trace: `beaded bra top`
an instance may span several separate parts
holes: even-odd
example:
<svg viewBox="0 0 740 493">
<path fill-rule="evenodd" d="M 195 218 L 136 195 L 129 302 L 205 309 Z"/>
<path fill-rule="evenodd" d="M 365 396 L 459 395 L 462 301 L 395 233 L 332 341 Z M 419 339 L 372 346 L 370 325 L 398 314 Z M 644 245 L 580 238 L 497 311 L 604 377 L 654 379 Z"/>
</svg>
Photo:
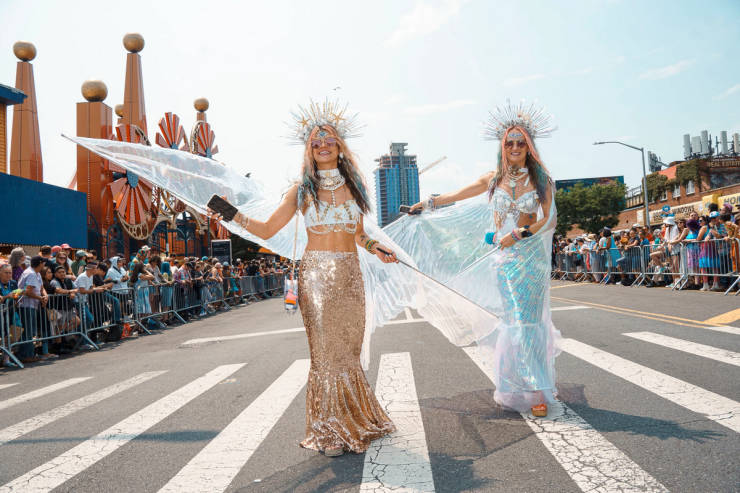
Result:
<svg viewBox="0 0 740 493">
<path fill-rule="evenodd" d="M 308 231 L 317 234 L 327 234 L 335 232 L 344 232 L 355 235 L 362 212 L 357 203 L 354 199 L 349 199 L 340 204 L 336 203 L 335 191 L 343 186 L 345 182 L 338 169 L 331 170 L 319 170 L 318 174 L 320 179 L 319 188 L 331 192 L 331 203 L 318 199 L 309 198 L 307 207 L 304 213 L 304 221 Z"/>
<path fill-rule="evenodd" d="M 349 199 L 342 203 L 335 206 L 327 202 L 320 200 L 316 200 L 316 202 L 309 202 L 304 213 L 304 220 L 307 231 L 317 234 L 326 234 L 334 232 L 345 232 L 355 235 L 362 212 L 354 199 Z"/>
<path fill-rule="evenodd" d="M 510 221 L 514 224 L 518 224 L 519 218 L 522 213 L 527 214 L 532 214 L 537 212 L 540 205 L 539 201 L 539 197 L 536 190 L 529 191 L 523 194 L 515 200 L 511 198 L 510 194 L 500 187 L 497 187 L 494 191 L 491 201 L 494 213 L 494 218 L 496 223 L 497 229 L 501 228 L 505 222 Z"/>
</svg>

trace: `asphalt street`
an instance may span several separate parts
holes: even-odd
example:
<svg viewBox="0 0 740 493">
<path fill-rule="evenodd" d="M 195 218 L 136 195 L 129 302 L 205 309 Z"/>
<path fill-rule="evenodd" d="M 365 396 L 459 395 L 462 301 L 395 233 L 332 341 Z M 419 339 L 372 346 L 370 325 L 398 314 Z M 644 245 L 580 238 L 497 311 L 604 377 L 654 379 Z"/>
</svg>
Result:
<svg viewBox="0 0 740 493">
<path fill-rule="evenodd" d="M 285 315 L 281 299 L 258 302 L 177 327 L 20 370 L 0 369 L 0 491 L 117 492 L 197 491 L 257 492 L 316 491 L 560 492 L 615 491 L 740 492 L 740 298 L 713 293 L 552 282 L 553 321 L 563 335 L 563 352 L 556 360 L 560 404 L 542 419 L 501 409 L 494 403 L 492 384 L 480 369 L 475 348 L 456 348 L 415 313 L 408 312 L 375 333 L 368 379 L 400 430 L 364 454 L 349 454 L 333 459 L 297 446 L 304 433 L 305 383 L 309 352 L 300 316 Z"/>
</svg>

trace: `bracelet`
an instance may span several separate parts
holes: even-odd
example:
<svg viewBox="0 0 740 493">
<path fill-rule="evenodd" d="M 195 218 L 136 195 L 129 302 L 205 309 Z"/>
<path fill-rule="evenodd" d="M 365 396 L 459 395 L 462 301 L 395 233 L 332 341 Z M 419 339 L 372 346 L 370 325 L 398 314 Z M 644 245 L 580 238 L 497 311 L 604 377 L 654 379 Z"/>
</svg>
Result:
<svg viewBox="0 0 740 493">
<path fill-rule="evenodd" d="M 435 197 L 430 195 L 427 199 L 427 200 L 423 202 L 423 209 L 426 210 L 436 210 L 435 199 Z"/>
<path fill-rule="evenodd" d="M 366 242 L 365 247 L 366 250 L 371 253 L 374 253 L 372 249 L 379 242 L 376 240 L 371 239 Z"/>
<path fill-rule="evenodd" d="M 512 230 L 511 233 L 512 238 L 516 241 L 520 241 L 521 239 L 521 238 L 517 229 L 516 228 Z"/>
</svg>

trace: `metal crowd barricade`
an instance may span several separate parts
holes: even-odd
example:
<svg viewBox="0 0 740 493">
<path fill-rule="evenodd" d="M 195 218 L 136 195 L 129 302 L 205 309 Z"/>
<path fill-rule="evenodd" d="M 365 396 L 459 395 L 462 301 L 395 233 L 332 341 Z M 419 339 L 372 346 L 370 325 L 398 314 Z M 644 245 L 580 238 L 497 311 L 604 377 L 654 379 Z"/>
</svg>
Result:
<svg viewBox="0 0 740 493">
<path fill-rule="evenodd" d="M 680 259 L 682 277 L 679 289 L 686 287 L 692 278 L 701 280 L 702 284 L 705 283 L 720 287 L 720 280 L 724 281 L 726 287 L 722 289 L 725 295 L 729 294 L 740 282 L 740 238 L 721 238 L 698 241 L 690 241 L 682 243 Z M 739 295 L 740 289 L 735 295 Z"/>
<path fill-rule="evenodd" d="M 3 352 L 9 356 L 18 367 L 23 368 L 22 359 L 35 356 L 36 345 L 42 344 L 42 354 L 48 352 L 48 342 L 60 342 L 69 337 L 76 337 L 75 349 L 84 341 L 92 347 L 98 349 L 97 345 L 89 337 L 82 319 L 86 315 L 87 303 L 78 295 L 74 298 L 66 294 L 49 295 L 46 304 L 40 302 L 35 306 L 21 306 L 22 295 L 17 303 L 10 300 L 3 304 L 3 309 L 0 315 L 0 332 L 3 340 L 2 345 Z"/>
</svg>

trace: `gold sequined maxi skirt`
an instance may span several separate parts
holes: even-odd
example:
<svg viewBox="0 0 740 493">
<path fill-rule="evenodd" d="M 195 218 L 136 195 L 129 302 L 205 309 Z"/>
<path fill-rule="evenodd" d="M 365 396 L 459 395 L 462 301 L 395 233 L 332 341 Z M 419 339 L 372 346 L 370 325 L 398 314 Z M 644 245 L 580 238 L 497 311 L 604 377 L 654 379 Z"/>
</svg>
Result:
<svg viewBox="0 0 740 493">
<path fill-rule="evenodd" d="M 299 281 L 299 303 L 308 338 L 311 360 L 306 399 L 306 436 L 300 446 L 316 450 L 339 447 L 358 453 L 366 451 L 371 441 L 395 430 L 393 423 L 381 407 L 367 381 L 360 362 L 360 354 L 363 341 L 365 322 L 365 301 L 363 280 L 357 252 L 306 251 L 301 262 Z"/>
</svg>

